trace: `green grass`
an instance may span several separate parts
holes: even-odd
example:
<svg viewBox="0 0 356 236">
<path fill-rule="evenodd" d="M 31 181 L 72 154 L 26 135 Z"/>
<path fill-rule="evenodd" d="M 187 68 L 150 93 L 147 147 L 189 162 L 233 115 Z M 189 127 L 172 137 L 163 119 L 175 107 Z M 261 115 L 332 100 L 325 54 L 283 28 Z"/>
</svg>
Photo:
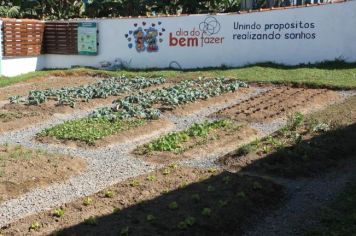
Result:
<svg viewBox="0 0 356 236">
<path fill-rule="evenodd" d="M 356 184 L 349 184 L 344 192 L 339 195 L 335 202 L 325 209 L 318 212 L 318 219 L 320 216 L 320 222 L 315 226 L 307 230 L 307 235 L 313 236 L 342 235 L 355 235 L 356 229 Z"/>
<path fill-rule="evenodd" d="M 213 130 L 223 129 L 230 130 L 235 130 L 239 127 L 235 125 L 230 121 L 226 120 L 220 120 L 211 122 L 206 121 L 200 124 L 194 124 L 186 130 L 178 132 L 173 132 L 163 136 L 139 148 L 138 153 L 149 153 L 154 151 L 163 152 L 163 151 L 172 152 L 177 154 L 185 151 L 190 148 L 184 143 L 190 140 L 194 140 L 194 144 L 204 143 L 204 141 Z"/>
<path fill-rule="evenodd" d="M 58 139 L 65 140 L 82 141 L 90 145 L 94 145 L 96 140 L 100 139 L 104 137 L 118 133 L 118 132 L 128 130 L 128 129 L 144 125 L 146 121 L 141 119 L 137 120 L 119 120 L 111 121 L 105 118 L 97 118 L 95 119 L 86 118 L 82 119 L 69 121 L 51 128 L 45 130 L 38 135 L 41 136 L 47 136 L 54 137 Z"/>
<path fill-rule="evenodd" d="M 127 76 L 135 76 L 156 77 L 160 76 L 168 78 L 177 78 L 192 79 L 200 76 L 211 77 L 233 77 L 246 82 L 262 82 L 288 84 L 303 85 L 313 87 L 322 87 L 352 89 L 356 89 L 356 63 L 347 63 L 340 61 L 333 61 L 316 64 L 293 66 L 287 66 L 270 63 L 252 65 L 239 68 L 213 68 L 189 70 L 180 71 L 174 70 L 129 70 L 109 71 L 84 68 L 79 68 L 63 70 L 52 70 L 35 72 L 11 78 L 0 77 L 0 88 L 23 81 L 38 77 L 53 75 L 84 75 L 115 76 L 124 74 Z"/>
</svg>

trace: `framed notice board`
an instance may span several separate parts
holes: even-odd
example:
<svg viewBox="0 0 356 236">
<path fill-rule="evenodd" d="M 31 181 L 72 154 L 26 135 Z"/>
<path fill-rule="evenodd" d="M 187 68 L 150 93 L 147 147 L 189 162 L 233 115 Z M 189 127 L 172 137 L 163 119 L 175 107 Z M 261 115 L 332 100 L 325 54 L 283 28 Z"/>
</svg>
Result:
<svg viewBox="0 0 356 236">
<path fill-rule="evenodd" d="M 97 23 L 95 22 L 80 22 L 78 25 L 78 54 L 81 55 L 96 55 L 98 54 L 98 50 L 97 27 Z"/>
</svg>

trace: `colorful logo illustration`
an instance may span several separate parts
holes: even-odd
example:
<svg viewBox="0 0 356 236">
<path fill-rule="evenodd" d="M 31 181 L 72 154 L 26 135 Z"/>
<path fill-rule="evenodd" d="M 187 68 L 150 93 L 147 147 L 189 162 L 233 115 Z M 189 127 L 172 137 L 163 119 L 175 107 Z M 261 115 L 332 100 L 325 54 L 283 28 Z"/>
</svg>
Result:
<svg viewBox="0 0 356 236">
<path fill-rule="evenodd" d="M 153 23 L 149 25 L 145 22 L 142 22 L 141 25 L 137 23 L 134 23 L 134 30 L 130 30 L 125 36 L 127 38 L 128 42 L 128 47 L 131 49 L 135 48 L 137 52 L 141 53 L 145 51 L 150 52 L 158 52 L 159 50 L 159 44 L 163 42 L 163 38 L 162 37 L 165 31 L 165 30 L 162 26 L 162 22 L 154 23 Z"/>
</svg>

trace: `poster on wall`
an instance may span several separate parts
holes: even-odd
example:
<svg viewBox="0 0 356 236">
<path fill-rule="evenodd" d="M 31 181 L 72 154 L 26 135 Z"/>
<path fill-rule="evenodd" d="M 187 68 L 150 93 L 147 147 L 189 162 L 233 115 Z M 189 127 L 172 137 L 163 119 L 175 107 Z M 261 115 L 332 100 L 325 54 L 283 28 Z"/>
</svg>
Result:
<svg viewBox="0 0 356 236">
<path fill-rule="evenodd" d="M 78 24 L 78 51 L 79 55 L 96 55 L 98 54 L 97 45 L 97 23 L 95 22 L 82 22 Z"/>
</svg>

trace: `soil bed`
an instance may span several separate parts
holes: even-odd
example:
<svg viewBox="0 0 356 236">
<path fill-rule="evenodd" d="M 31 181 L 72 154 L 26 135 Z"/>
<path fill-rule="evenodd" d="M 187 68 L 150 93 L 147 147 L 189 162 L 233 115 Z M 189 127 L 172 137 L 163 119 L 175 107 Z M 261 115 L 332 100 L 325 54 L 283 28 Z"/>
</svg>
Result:
<svg viewBox="0 0 356 236">
<path fill-rule="evenodd" d="M 212 170 L 203 170 L 171 166 L 169 174 L 164 170 L 160 170 L 123 182 L 92 196 L 61 206 L 64 213 L 61 217 L 54 216 L 55 209 L 22 219 L 0 230 L 3 235 L 16 235 L 20 232 L 27 235 L 46 235 L 55 231 L 61 235 L 195 235 L 241 235 L 245 227 L 249 224 L 252 217 L 265 212 L 279 206 L 284 198 L 284 192 L 282 187 L 268 180 Z M 32 224 L 40 226 L 35 229 L 29 229 Z"/>
<path fill-rule="evenodd" d="M 325 109 L 309 115 L 304 120 L 295 130 L 283 129 L 264 139 L 254 142 L 247 146 L 243 147 L 238 150 L 220 158 L 219 163 L 227 169 L 235 171 L 242 169 L 246 171 L 251 171 L 266 174 L 271 174 L 294 178 L 302 176 L 313 176 L 327 169 L 340 166 L 345 158 L 354 158 L 356 154 L 355 139 L 356 141 L 356 96 L 353 96 L 341 103 L 332 105 Z"/>
<path fill-rule="evenodd" d="M 83 111 L 88 111 L 95 108 L 102 106 L 106 106 L 111 105 L 114 100 L 125 97 L 128 93 L 117 96 L 112 96 L 105 99 L 103 98 L 98 98 L 92 99 L 87 102 L 76 102 L 74 109 L 69 106 L 57 106 L 56 101 L 50 100 L 45 103 L 36 106 L 32 105 L 16 104 L 7 104 L 0 108 L 0 133 L 10 131 L 16 130 L 27 127 L 31 125 L 45 121 L 49 119 L 56 114 L 69 114 L 74 112 Z M 170 85 L 166 83 L 161 85 L 152 86 L 142 90 L 149 91 Z"/>
<path fill-rule="evenodd" d="M 173 127 L 172 123 L 166 120 L 154 120 L 146 121 L 142 125 L 138 125 L 134 127 L 127 128 L 112 135 L 107 136 L 103 138 L 96 140 L 92 143 L 88 143 L 83 141 L 77 141 L 66 139 L 59 139 L 55 137 L 49 136 L 42 136 L 40 135 L 36 137 L 36 140 L 43 143 L 59 144 L 63 144 L 67 146 L 74 147 L 79 147 L 88 149 L 103 148 L 111 145 L 117 143 L 124 143 L 136 141 L 152 135 L 163 130 L 169 129 Z"/>
<path fill-rule="evenodd" d="M 86 162 L 82 159 L 56 155 L 43 152 L 26 149 L 21 146 L 14 146 L 7 145 L 3 146 L 0 146 L 0 202 L 15 198 L 35 188 L 48 186 L 54 183 L 64 181 L 73 175 L 77 175 L 86 169 Z"/>
<path fill-rule="evenodd" d="M 311 109 L 320 108 L 325 106 L 333 102 L 338 101 L 342 98 L 334 91 L 323 89 L 291 88 L 289 87 L 277 87 L 273 89 L 260 94 L 232 107 L 224 109 L 212 115 L 212 117 L 221 118 L 229 118 L 237 121 L 256 122 L 264 122 L 272 121 L 279 118 L 284 118 L 289 114 L 297 111 L 302 112 L 307 112 Z"/>
<path fill-rule="evenodd" d="M 184 141 L 179 145 L 181 146 L 179 151 L 152 151 L 147 148 L 148 144 L 139 147 L 132 152 L 136 157 L 141 159 L 145 161 L 162 164 L 166 164 L 174 162 L 185 159 L 201 158 L 218 153 L 222 151 L 228 152 L 228 150 L 235 150 L 237 147 L 249 142 L 257 137 L 257 132 L 253 129 L 249 127 L 245 126 L 237 127 L 231 129 L 227 128 L 223 128 L 211 130 L 207 136 L 197 137 L 190 137 L 185 141 Z"/>
</svg>

